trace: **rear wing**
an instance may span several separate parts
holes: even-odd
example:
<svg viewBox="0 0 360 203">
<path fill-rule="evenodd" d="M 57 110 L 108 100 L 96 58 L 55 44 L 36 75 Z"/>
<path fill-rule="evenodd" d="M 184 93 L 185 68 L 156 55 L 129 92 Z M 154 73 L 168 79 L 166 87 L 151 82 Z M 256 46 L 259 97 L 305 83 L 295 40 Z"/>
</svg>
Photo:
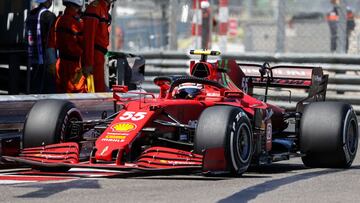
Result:
<svg viewBox="0 0 360 203">
<path fill-rule="evenodd" d="M 301 66 L 279 65 L 280 66 L 267 67 L 267 74 L 261 75 L 260 70 L 266 65 L 256 64 L 238 63 L 239 68 L 244 72 L 246 78 L 248 78 L 249 83 L 249 87 L 272 87 L 295 88 L 306 89 L 308 92 L 308 96 L 299 102 L 297 106 L 297 110 L 302 110 L 302 107 L 305 102 L 318 101 L 325 101 L 328 79 L 328 75 L 323 73 L 322 67 Z"/>
</svg>

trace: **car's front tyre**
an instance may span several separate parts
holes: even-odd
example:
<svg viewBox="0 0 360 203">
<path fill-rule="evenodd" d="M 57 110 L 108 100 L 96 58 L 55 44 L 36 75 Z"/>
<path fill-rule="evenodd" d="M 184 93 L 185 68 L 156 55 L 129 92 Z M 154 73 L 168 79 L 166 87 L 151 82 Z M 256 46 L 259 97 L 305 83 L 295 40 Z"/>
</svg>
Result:
<svg viewBox="0 0 360 203">
<path fill-rule="evenodd" d="M 28 114 L 24 125 L 23 132 L 23 148 L 35 147 L 52 144 L 56 144 L 61 142 L 68 141 L 70 133 L 71 121 L 82 121 L 82 117 L 80 112 L 75 106 L 72 102 L 67 101 L 63 100 L 40 100 L 34 104 Z"/>
<path fill-rule="evenodd" d="M 196 153 L 202 153 L 208 149 L 213 149 L 220 148 L 224 149 L 224 155 L 227 165 L 228 171 L 233 175 L 240 175 L 248 169 L 251 161 L 253 149 L 252 143 L 253 137 L 250 121 L 248 117 L 243 110 L 237 107 L 229 106 L 214 106 L 208 108 L 203 111 L 199 119 L 194 141 Z"/>
</svg>

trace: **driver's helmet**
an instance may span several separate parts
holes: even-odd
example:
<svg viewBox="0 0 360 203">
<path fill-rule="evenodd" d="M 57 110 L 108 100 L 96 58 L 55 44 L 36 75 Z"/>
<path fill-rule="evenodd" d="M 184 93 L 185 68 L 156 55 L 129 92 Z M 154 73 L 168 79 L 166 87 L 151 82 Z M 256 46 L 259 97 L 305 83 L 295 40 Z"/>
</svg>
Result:
<svg viewBox="0 0 360 203">
<path fill-rule="evenodd" d="M 196 97 L 198 95 L 202 93 L 203 86 L 202 84 L 192 83 L 185 83 L 181 85 L 180 84 L 175 95 L 176 98 L 185 99 L 192 99 Z"/>
</svg>

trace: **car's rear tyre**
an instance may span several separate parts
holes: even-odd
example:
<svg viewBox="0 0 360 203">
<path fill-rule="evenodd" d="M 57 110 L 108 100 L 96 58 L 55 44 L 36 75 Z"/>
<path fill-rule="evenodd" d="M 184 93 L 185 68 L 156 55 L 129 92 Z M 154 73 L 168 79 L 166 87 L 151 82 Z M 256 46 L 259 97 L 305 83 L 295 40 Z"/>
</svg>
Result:
<svg viewBox="0 0 360 203">
<path fill-rule="evenodd" d="M 346 168 L 350 167 L 356 155 L 358 144 L 358 124 L 356 115 L 350 104 L 336 102 L 316 102 L 308 105 L 304 110 L 300 124 L 300 151 L 306 155 L 302 159 L 305 166 L 312 167 Z"/>
<path fill-rule="evenodd" d="M 226 160 L 228 171 L 233 175 L 240 175 L 248 169 L 251 161 L 253 149 L 252 144 L 253 136 L 250 121 L 244 111 L 239 108 L 231 106 L 214 106 L 208 108 L 203 111 L 199 119 L 194 141 L 194 149 L 196 153 L 203 153 L 205 150 L 213 148 L 223 148 L 225 152 L 224 156 Z"/>
<path fill-rule="evenodd" d="M 24 126 L 23 135 L 23 148 L 35 147 L 44 145 L 55 144 L 67 141 L 71 138 L 69 138 L 71 127 L 71 121 L 82 121 L 82 117 L 80 111 L 76 108 L 74 104 L 68 101 L 62 100 L 40 100 L 34 104 L 27 116 Z"/>
</svg>

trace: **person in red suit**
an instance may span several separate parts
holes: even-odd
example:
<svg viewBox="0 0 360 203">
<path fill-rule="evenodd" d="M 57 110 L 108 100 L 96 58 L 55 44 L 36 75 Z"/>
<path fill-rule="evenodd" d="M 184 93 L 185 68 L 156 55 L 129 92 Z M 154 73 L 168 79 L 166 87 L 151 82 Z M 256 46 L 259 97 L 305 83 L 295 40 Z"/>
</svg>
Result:
<svg viewBox="0 0 360 203">
<path fill-rule="evenodd" d="M 55 28 L 56 48 L 59 53 L 59 60 L 57 64 L 57 91 L 61 93 L 83 93 L 87 92 L 86 85 L 86 79 L 83 74 L 81 63 L 82 65 L 81 59 L 83 52 L 83 22 L 80 16 L 79 12 L 83 5 L 83 0 L 63 0 L 63 4 L 67 7 L 66 8 L 63 15 L 59 17 Z"/>
<path fill-rule="evenodd" d="M 111 22 L 111 16 L 109 12 L 111 5 L 114 1 L 112 0 L 96 0 L 88 5 L 83 15 L 84 25 L 84 47 L 83 62 L 84 66 L 83 71 L 86 76 L 93 74 L 94 78 L 95 92 L 102 92 L 106 91 L 104 72 L 105 55 L 107 52 L 107 48 L 109 44 L 109 26 Z"/>
</svg>

